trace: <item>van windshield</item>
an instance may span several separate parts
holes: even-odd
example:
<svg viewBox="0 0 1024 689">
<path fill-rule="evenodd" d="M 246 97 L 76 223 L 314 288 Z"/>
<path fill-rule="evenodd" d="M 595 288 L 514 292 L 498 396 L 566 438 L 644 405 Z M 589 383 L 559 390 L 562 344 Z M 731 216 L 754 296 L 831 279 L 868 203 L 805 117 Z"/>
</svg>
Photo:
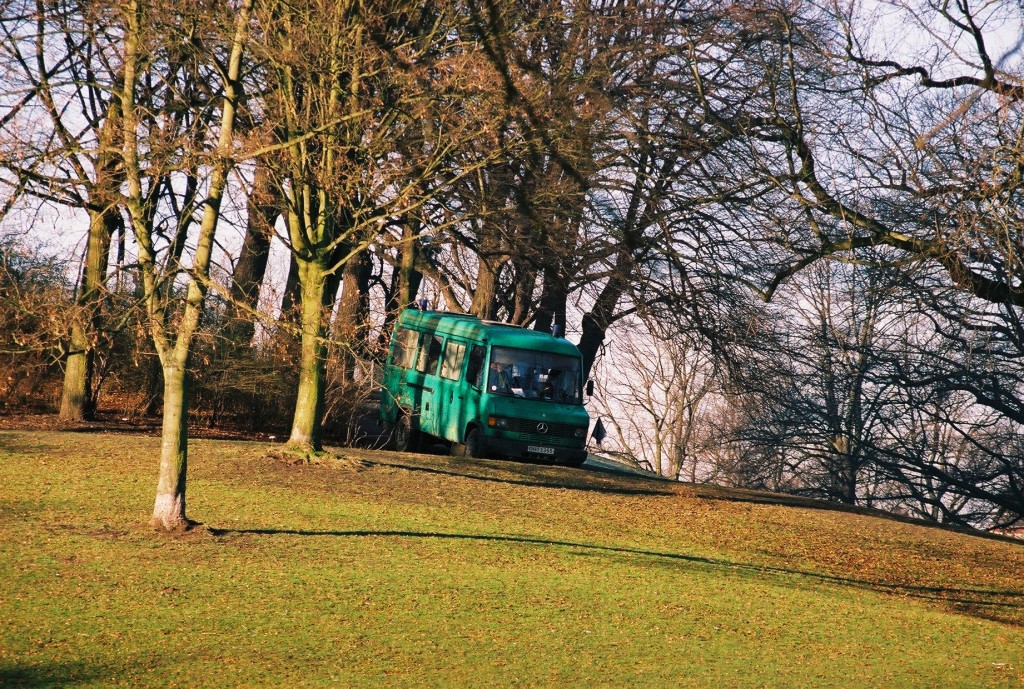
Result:
<svg viewBox="0 0 1024 689">
<path fill-rule="evenodd" d="M 582 403 L 581 376 L 581 361 L 575 357 L 553 353 L 498 346 L 492 348 L 487 387 L 491 393 L 509 395 L 531 399 L 564 403 Z"/>
</svg>

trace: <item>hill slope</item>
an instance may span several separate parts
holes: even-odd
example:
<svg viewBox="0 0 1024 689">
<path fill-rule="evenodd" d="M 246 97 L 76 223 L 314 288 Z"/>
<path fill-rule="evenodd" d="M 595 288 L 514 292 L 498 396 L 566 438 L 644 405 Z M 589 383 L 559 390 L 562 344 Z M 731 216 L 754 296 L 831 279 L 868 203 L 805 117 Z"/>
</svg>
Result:
<svg viewBox="0 0 1024 689">
<path fill-rule="evenodd" d="M 0 686 L 547 686 L 1024 687 L 1024 545 L 759 493 L 691 486 L 593 471 L 500 462 L 348 450 L 321 465 L 290 465 L 269 455 L 267 444 L 196 440 L 190 458 L 189 514 L 204 526 L 178 538 L 159 535 L 144 527 L 154 494 L 158 439 L 122 435 L 0 431 Z"/>
</svg>

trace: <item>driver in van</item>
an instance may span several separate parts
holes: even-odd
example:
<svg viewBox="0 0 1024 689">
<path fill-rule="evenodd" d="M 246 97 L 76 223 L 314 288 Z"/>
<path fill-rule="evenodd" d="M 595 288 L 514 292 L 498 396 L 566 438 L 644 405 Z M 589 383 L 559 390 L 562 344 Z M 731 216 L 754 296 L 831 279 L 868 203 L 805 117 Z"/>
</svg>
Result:
<svg viewBox="0 0 1024 689">
<path fill-rule="evenodd" d="M 511 392 L 511 374 L 506 364 L 500 362 L 492 361 L 490 365 L 489 383 L 491 391 L 506 392 Z"/>
</svg>

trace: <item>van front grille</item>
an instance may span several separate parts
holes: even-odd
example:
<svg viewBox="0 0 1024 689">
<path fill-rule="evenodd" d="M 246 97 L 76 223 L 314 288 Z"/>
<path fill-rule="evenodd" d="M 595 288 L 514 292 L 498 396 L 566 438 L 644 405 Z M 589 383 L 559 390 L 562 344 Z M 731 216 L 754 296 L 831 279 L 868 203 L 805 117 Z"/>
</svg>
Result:
<svg viewBox="0 0 1024 689">
<path fill-rule="evenodd" d="M 576 430 L 582 427 L 565 423 L 541 422 L 530 420 L 509 418 L 506 430 L 512 432 L 523 434 L 525 440 L 549 441 L 553 438 L 576 438 Z M 547 432 L 541 432 L 540 426 L 547 425 Z"/>
</svg>

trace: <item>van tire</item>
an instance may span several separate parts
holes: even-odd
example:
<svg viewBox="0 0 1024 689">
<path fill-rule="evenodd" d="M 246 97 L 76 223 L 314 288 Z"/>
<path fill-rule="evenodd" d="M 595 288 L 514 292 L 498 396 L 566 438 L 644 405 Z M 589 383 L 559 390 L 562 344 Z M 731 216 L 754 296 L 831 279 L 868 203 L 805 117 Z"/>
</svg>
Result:
<svg viewBox="0 0 1024 689">
<path fill-rule="evenodd" d="M 400 452 L 416 452 L 419 448 L 420 437 L 419 430 L 413 426 L 412 417 L 408 414 L 400 414 L 396 421 L 393 433 L 395 449 Z"/>
<path fill-rule="evenodd" d="M 479 431 L 476 427 L 472 427 L 468 431 L 465 438 L 465 456 L 472 458 L 484 458 L 486 454 L 482 452 Z"/>
</svg>

